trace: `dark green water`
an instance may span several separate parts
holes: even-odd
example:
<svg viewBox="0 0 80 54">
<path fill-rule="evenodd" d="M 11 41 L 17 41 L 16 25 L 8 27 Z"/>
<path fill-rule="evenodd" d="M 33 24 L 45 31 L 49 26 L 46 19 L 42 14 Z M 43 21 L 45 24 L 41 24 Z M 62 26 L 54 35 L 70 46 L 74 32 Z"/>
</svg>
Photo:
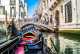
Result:
<svg viewBox="0 0 80 54">
<path fill-rule="evenodd" d="M 59 54 L 80 54 L 80 40 L 79 35 L 70 34 L 66 34 L 62 35 L 63 34 L 59 35 L 59 40 L 60 44 L 57 46 L 60 46 L 60 50 Z M 45 36 L 45 40 L 46 39 L 51 36 L 52 40 L 53 40 L 55 45 L 56 45 L 56 39 L 54 34 L 46 33 L 47 34 L 43 36 Z"/>
</svg>

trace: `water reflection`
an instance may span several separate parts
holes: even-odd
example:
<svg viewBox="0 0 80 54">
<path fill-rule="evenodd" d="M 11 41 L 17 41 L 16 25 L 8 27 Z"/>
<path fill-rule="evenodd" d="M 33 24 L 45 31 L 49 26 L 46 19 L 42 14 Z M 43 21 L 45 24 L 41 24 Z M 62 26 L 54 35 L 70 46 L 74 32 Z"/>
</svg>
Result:
<svg viewBox="0 0 80 54">
<path fill-rule="evenodd" d="M 56 46 L 56 43 L 57 41 L 56 40 L 59 40 L 60 43 L 58 44 L 60 46 L 60 52 L 58 54 L 80 54 L 80 42 L 76 40 L 72 37 L 74 39 L 71 39 L 66 37 L 66 38 L 64 36 L 61 36 L 59 35 L 59 39 L 56 39 L 55 34 L 54 33 L 47 33 L 47 34 L 45 33 L 46 35 L 43 36 L 48 36 L 44 38 L 47 39 L 48 41 L 47 41 L 47 46 L 52 49 L 53 46 L 55 49 L 59 49 L 59 47 L 58 46 Z M 51 42 L 51 39 L 52 39 L 53 42 Z M 53 51 L 54 51 L 54 48 Z M 50 38 L 52 38 L 50 39 Z M 51 43 L 53 43 L 51 44 Z M 54 44 L 52 45 L 52 44 Z M 58 52 L 58 51 L 57 51 Z"/>
<path fill-rule="evenodd" d="M 74 54 L 80 54 L 80 42 L 73 40 L 67 39 L 69 38 L 65 38 L 61 36 L 59 37 L 60 41 L 60 51 L 63 53 L 71 54 L 69 53 Z"/>
<path fill-rule="evenodd" d="M 66 46 L 65 50 L 65 54 L 73 54 L 73 49 L 71 47 L 67 46 Z"/>
</svg>

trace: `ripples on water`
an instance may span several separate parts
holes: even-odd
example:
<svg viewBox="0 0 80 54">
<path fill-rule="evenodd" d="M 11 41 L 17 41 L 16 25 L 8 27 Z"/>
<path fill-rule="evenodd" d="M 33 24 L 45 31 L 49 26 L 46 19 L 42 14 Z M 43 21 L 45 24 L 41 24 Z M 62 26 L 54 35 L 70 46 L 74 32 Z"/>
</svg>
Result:
<svg viewBox="0 0 80 54">
<path fill-rule="evenodd" d="M 80 41 L 72 39 L 66 37 L 66 38 L 63 36 L 59 36 L 60 44 L 60 54 L 80 54 Z M 56 42 L 55 39 L 54 34 L 50 34 L 49 32 L 48 37 L 52 36 L 51 37 L 53 40 L 55 45 Z M 47 36 L 47 35 L 48 34 L 44 35 Z M 73 38 L 73 37 L 72 36 L 72 38 Z M 48 42 L 49 42 L 49 41 L 48 40 Z M 50 43 L 49 44 L 50 46 Z"/>
<path fill-rule="evenodd" d="M 59 37 L 60 41 L 60 50 L 61 54 L 80 54 L 80 42 L 73 40 L 68 39 L 63 37 Z"/>
</svg>

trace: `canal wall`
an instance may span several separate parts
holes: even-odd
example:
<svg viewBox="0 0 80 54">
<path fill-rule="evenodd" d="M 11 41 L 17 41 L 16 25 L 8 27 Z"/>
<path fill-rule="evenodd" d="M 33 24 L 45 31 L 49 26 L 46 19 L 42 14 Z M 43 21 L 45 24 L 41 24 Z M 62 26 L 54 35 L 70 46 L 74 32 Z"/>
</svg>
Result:
<svg viewBox="0 0 80 54">
<path fill-rule="evenodd" d="M 59 30 L 59 35 L 65 37 L 66 38 L 67 36 L 67 38 L 76 40 L 80 41 L 80 30 Z"/>
<path fill-rule="evenodd" d="M 74 30 L 59 30 L 60 33 L 68 33 L 75 34 L 79 34 L 80 36 L 80 30 L 76 29 Z"/>
</svg>

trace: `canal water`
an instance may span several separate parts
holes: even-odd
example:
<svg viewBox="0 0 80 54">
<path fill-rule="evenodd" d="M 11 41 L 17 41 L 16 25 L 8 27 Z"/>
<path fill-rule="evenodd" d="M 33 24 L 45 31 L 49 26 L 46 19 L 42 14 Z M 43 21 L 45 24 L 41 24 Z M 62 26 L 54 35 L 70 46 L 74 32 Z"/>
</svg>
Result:
<svg viewBox="0 0 80 54">
<path fill-rule="evenodd" d="M 56 40 L 54 33 L 44 33 L 45 41 L 45 42 L 49 48 L 52 48 L 53 46 L 51 40 L 52 40 L 54 45 L 59 49 L 60 52 L 57 54 L 80 54 L 80 43 L 79 38 L 77 39 L 76 40 L 74 36 L 73 38 L 73 36 L 69 38 L 69 36 L 65 36 L 59 35 L 58 42 L 58 44 L 59 42 L 58 47 L 56 45 L 57 41 Z"/>
<path fill-rule="evenodd" d="M 60 50 L 61 54 L 80 54 L 80 42 L 76 40 L 72 40 L 64 37 L 63 36 L 59 36 L 60 44 Z M 73 37 L 72 36 L 72 38 L 73 38 Z"/>
</svg>

